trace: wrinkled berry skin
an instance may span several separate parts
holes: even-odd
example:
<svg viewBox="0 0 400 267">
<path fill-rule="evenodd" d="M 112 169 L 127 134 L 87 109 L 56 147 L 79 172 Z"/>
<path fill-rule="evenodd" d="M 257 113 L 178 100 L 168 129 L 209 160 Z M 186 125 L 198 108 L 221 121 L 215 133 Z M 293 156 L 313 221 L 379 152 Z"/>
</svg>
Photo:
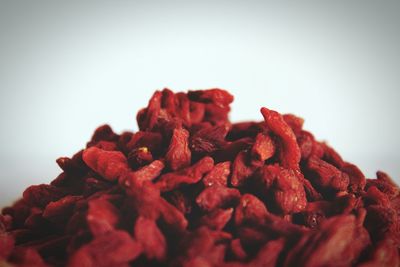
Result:
<svg viewBox="0 0 400 267">
<path fill-rule="evenodd" d="M 376 179 L 367 178 L 357 166 L 344 160 L 329 144 L 317 141 L 313 134 L 303 129 L 304 120 L 292 114 L 281 114 L 265 107 L 261 108 L 260 121 L 231 123 L 228 117 L 233 96 L 225 90 L 213 88 L 208 90 L 197 90 L 175 93 L 168 89 L 156 91 L 145 108 L 139 110 L 136 117 L 139 128 L 137 132 L 126 131 L 117 135 L 108 124 L 98 127 L 84 149 L 70 157 L 60 157 L 56 161 L 62 172 L 49 184 L 32 185 L 23 192 L 22 198 L 10 207 L 4 208 L 0 216 L 0 266 L 15 267 L 83 266 L 88 267 L 166 266 L 177 267 L 271 267 L 275 266 L 324 267 L 348 266 L 369 267 L 400 267 L 400 189 L 386 173 L 379 171 Z"/>
</svg>

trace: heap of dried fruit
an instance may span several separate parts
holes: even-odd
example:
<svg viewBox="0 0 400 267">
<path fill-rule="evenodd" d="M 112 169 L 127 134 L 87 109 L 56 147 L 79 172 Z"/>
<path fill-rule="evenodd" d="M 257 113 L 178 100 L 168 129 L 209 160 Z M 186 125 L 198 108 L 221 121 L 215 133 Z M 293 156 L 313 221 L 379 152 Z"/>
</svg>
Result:
<svg viewBox="0 0 400 267">
<path fill-rule="evenodd" d="M 3 209 L 0 219 L 0 266 L 188 266 L 193 267 L 230 266 L 234 267 L 249 266 L 399 266 L 399 226 L 400 204 L 399 188 L 384 172 L 377 172 L 377 179 L 367 179 L 356 166 L 345 161 L 327 144 L 316 141 L 310 132 L 303 130 L 303 120 L 291 114 L 282 115 L 266 108 L 260 109 L 265 121 L 231 124 L 228 119 L 229 105 L 233 100 L 233 96 L 221 89 L 201 90 L 178 94 L 166 89 L 154 93 L 147 107 L 138 112 L 137 119 L 140 131 L 115 134 L 107 124 L 98 128 L 86 148 L 70 158 L 60 158 L 56 161 L 63 171 L 51 184 L 34 185 L 26 189 L 22 198 L 11 207 Z"/>
</svg>

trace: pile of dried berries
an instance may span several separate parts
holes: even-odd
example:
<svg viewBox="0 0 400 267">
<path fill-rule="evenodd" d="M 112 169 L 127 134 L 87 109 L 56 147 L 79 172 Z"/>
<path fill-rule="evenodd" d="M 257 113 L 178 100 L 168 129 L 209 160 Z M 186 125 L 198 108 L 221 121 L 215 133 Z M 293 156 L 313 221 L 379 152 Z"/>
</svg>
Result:
<svg viewBox="0 0 400 267">
<path fill-rule="evenodd" d="M 166 89 L 154 93 L 147 107 L 138 112 L 137 119 L 140 131 L 115 134 L 107 124 L 98 128 L 86 148 L 70 158 L 63 157 L 56 160 L 63 172 L 50 184 L 35 185 L 26 189 L 22 198 L 11 207 L 4 208 L 0 217 L 0 266 L 184 266 L 197 267 L 226 266 L 238 267 L 245 266 L 400 266 L 399 251 L 400 238 L 399 231 L 400 199 L 398 186 L 383 172 L 377 172 L 377 179 L 367 179 L 356 166 L 345 161 L 327 144 L 316 141 L 311 133 L 302 129 L 303 119 L 290 114 L 282 115 L 266 108 L 260 109 L 265 121 L 231 124 L 228 119 L 229 106 L 234 97 L 224 90 L 216 89 L 175 93 Z"/>
</svg>

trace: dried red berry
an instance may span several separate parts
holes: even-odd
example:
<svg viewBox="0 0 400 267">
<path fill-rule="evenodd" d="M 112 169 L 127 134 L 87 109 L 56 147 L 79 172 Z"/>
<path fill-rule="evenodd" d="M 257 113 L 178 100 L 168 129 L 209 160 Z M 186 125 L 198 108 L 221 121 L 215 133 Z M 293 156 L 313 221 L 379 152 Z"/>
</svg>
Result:
<svg viewBox="0 0 400 267">
<path fill-rule="evenodd" d="M 245 194 L 241 197 L 239 205 L 236 207 L 235 214 L 235 223 L 238 227 L 243 224 L 250 224 L 263 225 L 267 216 L 268 212 L 263 202 L 253 195 L 249 194 Z"/>
<path fill-rule="evenodd" d="M 113 206 L 109 201 L 105 199 L 100 197 L 100 198 L 93 199 L 88 202 L 88 210 L 86 219 L 89 227 L 91 231 L 94 236 L 99 236 L 110 231 L 114 230 L 114 229 L 119 221 L 119 213 L 116 207 Z"/>
<path fill-rule="evenodd" d="M 299 212 L 305 209 L 307 203 L 306 196 L 303 184 L 301 182 L 300 174 L 296 171 L 291 170 L 280 167 L 276 165 L 269 165 L 263 167 L 260 171 L 258 175 L 260 180 L 263 187 L 263 192 L 273 200 L 276 209 L 284 214 L 294 213 Z"/>
<path fill-rule="evenodd" d="M 199 207 L 205 211 L 211 211 L 217 208 L 224 208 L 230 205 L 234 205 L 239 200 L 240 196 L 240 192 L 236 189 L 218 185 L 214 185 L 209 187 L 202 191 L 196 199 L 196 203 L 200 206 Z"/>
<path fill-rule="evenodd" d="M 117 134 L 107 124 L 97 128 L 86 148 L 69 157 L 61 157 L 56 161 L 62 172 L 51 183 L 31 186 L 24 191 L 23 198 L 10 207 L 4 208 L 0 217 L 0 266 L 36 267 L 59 266 L 176 266 L 191 267 L 328 266 L 391 266 L 400 266 L 400 189 L 387 174 L 378 171 L 376 179 L 367 179 L 358 167 L 344 160 L 339 153 L 325 143 L 317 141 L 311 133 L 303 129 L 303 119 L 291 114 L 284 114 L 265 108 L 260 109 L 265 121 L 231 123 L 228 117 L 233 96 L 221 89 L 215 89 L 175 93 L 168 89 L 154 92 L 146 108 L 140 110 L 136 116 L 140 131 Z"/>
<path fill-rule="evenodd" d="M 132 172 L 125 173 L 124 175 L 120 176 L 119 182 L 121 185 L 130 186 L 137 186 L 141 184 L 146 181 L 151 181 L 158 177 L 161 173 L 164 168 L 164 164 L 161 160 L 156 160 L 151 163 L 143 167 L 136 171 Z"/>
<path fill-rule="evenodd" d="M 227 133 L 228 129 L 225 125 L 219 125 L 215 126 L 205 127 L 193 132 L 190 142 L 190 147 L 192 151 L 198 155 L 212 154 L 214 152 L 223 148 L 226 144 L 225 137 Z"/>
<path fill-rule="evenodd" d="M 14 249 L 14 238 L 8 233 L 0 232 L 0 263 L 2 259 L 3 260 L 7 259 L 11 254 Z"/>
<path fill-rule="evenodd" d="M 314 232 L 310 232 L 304 235 L 289 252 L 285 260 L 284 266 L 334 266 L 332 265 L 341 266 L 350 265 L 359 255 L 363 247 L 359 247 L 354 251 L 353 241 L 358 238 L 356 228 L 355 217 L 351 215 L 342 215 L 327 220 L 321 225 L 319 230 Z"/>
<path fill-rule="evenodd" d="M 139 217 L 136 221 L 134 229 L 134 235 L 136 239 L 142 246 L 143 250 L 146 255 L 147 259 L 157 259 L 158 261 L 162 261 L 165 259 L 167 252 L 167 244 L 165 238 L 163 234 L 158 227 L 155 221 L 143 217 Z"/>
<path fill-rule="evenodd" d="M 252 165 L 250 161 L 249 154 L 245 151 L 241 151 L 236 157 L 233 163 L 232 168 L 231 184 L 236 187 L 244 185 L 247 180 L 251 177 L 257 168 L 257 166 Z"/>
<path fill-rule="evenodd" d="M 205 157 L 199 161 L 191 166 L 179 171 L 165 174 L 161 176 L 159 180 L 156 182 L 156 186 L 162 191 L 170 191 L 178 187 L 183 184 L 190 184 L 197 183 L 202 178 L 204 174 L 208 173 L 214 166 L 214 160 L 210 157 Z"/>
<path fill-rule="evenodd" d="M 227 106 L 232 102 L 233 102 L 234 97 L 227 92 L 227 91 L 215 88 L 215 89 L 202 90 L 190 91 L 188 92 L 188 96 L 190 100 L 206 103 L 213 103 L 219 106 Z"/>
<path fill-rule="evenodd" d="M 52 201 L 55 201 L 61 198 L 67 194 L 67 192 L 66 191 L 54 186 L 43 184 L 35 186 L 31 186 L 26 189 L 23 194 L 23 199 L 29 204 L 33 206 L 40 207 L 44 207 L 49 203 Z"/>
<path fill-rule="evenodd" d="M 349 184 L 349 177 L 346 173 L 342 172 L 334 166 L 314 156 L 313 156 L 308 159 L 307 168 L 310 170 L 311 174 L 309 177 L 312 183 L 323 190 L 327 190 L 342 191 L 346 190 Z"/>
<path fill-rule="evenodd" d="M 211 186 L 215 184 L 217 184 L 225 186 L 227 185 L 227 181 L 230 174 L 230 171 L 231 163 L 228 161 L 220 163 L 219 163 L 215 165 L 211 171 L 205 176 L 204 176 L 203 180 L 202 180 L 205 186 Z"/>
<path fill-rule="evenodd" d="M 142 247 L 137 241 L 133 240 L 127 232 L 123 231 L 112 231 L 96 238 L 87 244 L 83 246 L 71 256 L 68 265 L 69 267 L 82 266 L 104 267 L 109 266 L 121 266 L 128 263 L 138 257 L 142 251 Z"/>
<path fill-rule="evenodd" d="M 251 152 L 253 159 L 254 159 L 261 162 L 261 165 L 263 165 L 265 160 L 266 160 L 270 158 L 274 155 L 275 151 L 275 145 L 273 141 L 269 135 L 263 133 L 259 133 L 255 138 L 255 142 L 252 148 Z"/>
<path fill-rule="evenodd" d="M 282 166 L 287 168 L 296 170 L 299 168 L 299 164 L 301 156 L 301 152 L 297 143 L 296 137 L 289 125 L 285 121 L 282 116 L 277 112 L 266 108 L 262 108 L 261 112 L 269 129 L 278 137 L 279 137 L 281 142 L 280 159 Z"/>
<path fill-rule="evenodd" d="M 200 225 L 203 225 L 208 227 L 213 230 L 222 230 L 226 225 L 231 218 L 233 212 L 233 208 L 228 208 L 230 209 L 217 209 L 203 216 L 199 221 Z"/>
<path fill-rule="evenodd" d="M 99 174 L 104 178 L 108 180 L 113 181 L 117 179 L 122 175 L 128 171 L 129 171 L 129 167 L 126 158 L 124 154 L 118 151 L 108 151 L 100 149 L 96 147 L 90 147 L 83 152 L 83 159 L 86 164 L 94 171 Z"/>
<path fill-rule="evenodd" d="M 174 129 L 170 144 L 167 152 L 165 156 L 167 163 L 171 170 L 175 171 L 181 169 L 190 165 L 191 161 L 191 152 L 189 149 L 189 132 L 182 128 L 178 129 Z"/>
</svg>

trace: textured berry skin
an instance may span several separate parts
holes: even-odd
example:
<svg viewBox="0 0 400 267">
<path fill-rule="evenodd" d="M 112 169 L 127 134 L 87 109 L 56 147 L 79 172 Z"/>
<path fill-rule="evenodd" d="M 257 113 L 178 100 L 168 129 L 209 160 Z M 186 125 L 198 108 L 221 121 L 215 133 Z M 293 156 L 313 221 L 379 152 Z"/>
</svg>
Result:
<svg viewBox="0 0 400 267">
<path fill-rule="evenodd" d="M 358 167 L 346 161 L 329 145 L 319 141 L 309 132 L 303 129 L 304 120 L 292 114 L 281 114 L 267 108 L 261 108 L 262 121 L 231 123 L 228 117 L 233 96 L 223 89 L 214 89 L 174 93 L 168 89 L 155 92 L 146 107 L 137 112 L 138 131 L 115 134 L 109 125 L 102 125 L 96 130 L 84 149 L 70 157 L 61 157 L 56 161 L 62 171 L 50 184 L 32 185 L 25 190 L 21 199 L 11 206 L 3 209 L 0 218 L 0 266 L 25 267 L 29 266 L 106 267 L 111 266 L 232 267 L 289 266 L 309 267 L 364 266 L 400 267 L 399 247 L 400 243 L 400 189 L 385 172 L 377 172 L 377 179 L 366 178 Z"/>
</svg>

